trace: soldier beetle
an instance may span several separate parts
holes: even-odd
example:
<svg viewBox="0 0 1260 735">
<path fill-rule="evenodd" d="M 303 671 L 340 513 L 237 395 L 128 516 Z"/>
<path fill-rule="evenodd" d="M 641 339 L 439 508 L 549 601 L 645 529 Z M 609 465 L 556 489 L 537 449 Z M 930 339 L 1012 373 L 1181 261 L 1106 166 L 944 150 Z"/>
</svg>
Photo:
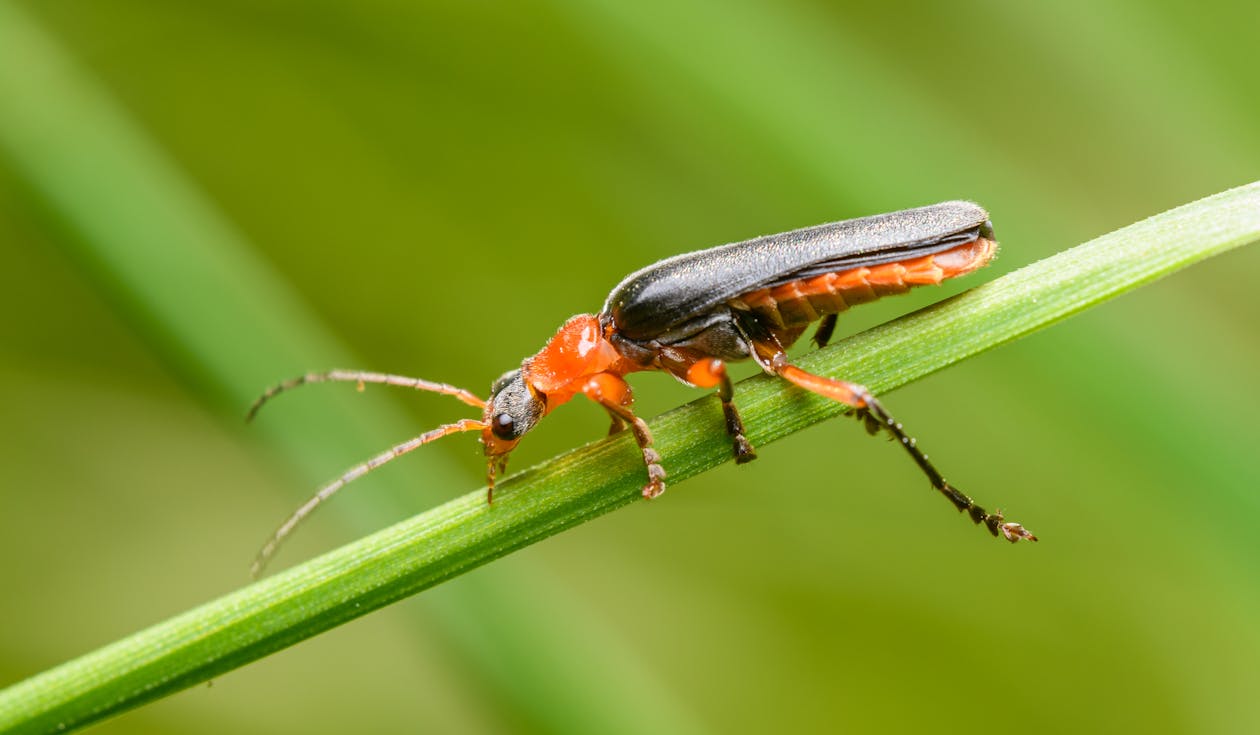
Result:
<svg viewBox="0 0 1260 735">
<path fill-rule="evenodd" d="M 633 394 L 623 376 L 638 371 L 663 370 L 689 386 L 717 389 L 737 464 L 756 458 L 735 403 L 725 363 L 751 358 L 766 372 L 854 409 L 871 434 L 883 429 L 906 450 L 934 488 L 976 523 L 1012 542 L 1037 538 L 1020 524 L 1006 521 L 1000 511 L 989 513 L 945 480 L 901 425 L 867 389 L 859 384 L 812 374 L 792 364 L 786 351 L 813 322 L 820 321 L 812 340 L 823 348 L 833 333 L 837 314 L 855 305 L 970 273 L 988 263 L 998 249 L 987 212 L 975 203 L 957 201 L 815 226 L 671 257 L 629 275 L 613 289 L 599 313 L 572 316 L 540 350 L 493 383 L 488 400 L 450 385 L 395 375 L 344 370 L 308 374 L 268 389 L 250 408 L 249 419 L 276 394 L 309 383 L 339 381 L 392 385 L 450 395 L 482 411 L 481 419 L 465 419 L 433 429 L 356 466 L 321 489 L 283 523 L 260 552 L 253 568 L 256 574 L 295 526 L 321 503 L 352 480 L 431 441 L 458 432 L 479 431 L 487 462 L 487 503 L 492 502 L 495 479 L 504 473 L 509 454 L 546 414 L 580 394 L 602 406 L 612 419 L 612 433 L 629 426 L 640 449 L 647 479 L 641 494 L 652 499 L 664 492 L 666 473 L 646 423 L 632 410 Z"/>
</svg>

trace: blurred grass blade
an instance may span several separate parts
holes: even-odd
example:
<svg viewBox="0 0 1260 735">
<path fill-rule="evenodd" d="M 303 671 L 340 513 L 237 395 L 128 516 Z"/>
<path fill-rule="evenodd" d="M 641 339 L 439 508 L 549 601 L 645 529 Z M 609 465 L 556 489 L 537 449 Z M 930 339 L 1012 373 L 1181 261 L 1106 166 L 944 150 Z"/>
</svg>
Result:
<svg viewBox="0 0 1260 735">
<path fill-rule="evenodd" d="M 33 732 L 75 727 L 194 684 L 460 574 L 503 555 L 636 500 L 643 480 L 641 464 L 630 437 L 623 434 L 568 453 L 505 481 L 494 507 L 486 505 L 480 489 L 404 522 L 0 692 L 0 727 Z M 1260 240 L 1260 183 L 1254 183 L 1172 210 L 1034 264 L 954 298 L 856 336 L 800 360 L 808 370 L 860 380 L 882 393 L 977 353 L 1028 334 L 1100 302 L 1229 248 Z M 729 460 L 730 452 L 715 399 L 709 396 L 650 421 L 676 489 L 679 482 Z M 737 392 L 753 444 L 764 445 L 839 412 L 840 406 L 787 386 L 783 381 L 761 376 L 740 383 Z M 995 542 L 993 553 L 1019 553 Z M 1035 518 L 1020 518 L 1036 528 Z"/>
<path fill-rule="evenodd" d="M 282 375 L 312 366 L 360 365 L 310 313 L 299 297 L 258 257 L 234 227 L 123 110 L 14 4 L 0 0 L 0 148 L 41 202 L 68 231 L 73 254 L 173 365 L 236 424 L 258 391 Z M 596 617 L 578 622 L 564 616 L 585 616 L 579 604 L 564 610 L 507 601 L 507 585 L 481 585 L 473 583 L 417 611 L 424 626 L 442 625 L 444 637 L 479 678 L 476 685 L 483 695 L 542 731 L 557 732 L 693 730 L 687 708 L 659 685 L 619 633 L 600 628 Z M 294 492 L 304 492 L 325 480 L 318 461 L 356 438 L 362 446 L 386 446 L 415 433 L 414 422 L 389 402 L 347 394 L 329 397 L 332 407 L 316 417 L 295 401 L 283 426 L 263 421 L 251 431 L 283 451 L 304 480 L 293 484 Z M 468 475 L 429 453 L 410 464 L 433 481 L 418 489 L 386 474 L 360 503 L 341 506 L 332 515 L 358 514 L 354 524 L 361 532 L 382 527 L 413 512 L 415 500 L 464 483 Z M 590 680 L 579 654 L 597 648 L 607 653 L 603 665 L 630 686 L 651 694 L 655 706 L 648 709 L 623 700 Z M 547 600 L 550 578 L 519 567 L 512 582 Z M 502 625 L 500 610 L 513 609 L 514 626 Z M 550 651 L 545 664 L 531 653 L 531 645 Z M 242 579 L 253 549 L 241 549 Z M 272 528 L 269 518 L 259 531 L 260 542 Z"/>
<path fill-rule="evenodd" d="M 1010 158 L 992 155 L 993 142 L 976 135 L 979 128 L 954 115 L 945 114 L 891 64 L 872 64 L 866 38 L 846 38 L 850 25 L 829 22 L 826 7 L 809 4 L 724 3 L 720 23 L 714 23 L 712 11 L 699 4 L 666 2 L 626 3 L 613 0 L 551 0 L 554 5 L 628 75 L 635 76 L 653 99 L 653 109 L 672 126 L 687 126 L 687 108 L 670 96 L 679 84 L 691 85 L 725 112 L 724 125 L 745 127 L 758 142 L 758 157 L 791 166 L 796 175 L 809 182 L 807 190 L 825 192 L 828 201 L 844 202 L 858 211 L 877 211 L 880 204 L 904 199 L 907 191 L 906 171 L 913 171 L 925 194 L 911 201 L 930 201 L 942 182 L 955 181 L 957 158 L 984 160 L 983 175 L 986 180 L 1053 200 L 1065 194 L 1046 187 L 1043 176 L 1031 175 L 1026 166 L 1011 165 Z M 889 141 L 949 141 L 949 151 L 933 145 L 915 145 L 912 150 L 853 144 L 871 138 L 871 124 L 878 124 Z M 851 113 L 856 100 L 880 99 L 879 119 Z M 697 133 L 693 144 L 705 145 L 712 132 Z M 711 153 L 713 160 L 726 160 L 729 150 Z M 661 76 L 675 80 L 670 86 L 657 83 Z"/>
</svg>

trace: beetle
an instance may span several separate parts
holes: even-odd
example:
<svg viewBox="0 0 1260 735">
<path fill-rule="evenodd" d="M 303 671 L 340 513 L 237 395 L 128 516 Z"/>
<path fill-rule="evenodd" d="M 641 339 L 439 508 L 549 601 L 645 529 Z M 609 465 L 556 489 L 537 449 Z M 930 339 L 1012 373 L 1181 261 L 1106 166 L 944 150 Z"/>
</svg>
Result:
<svg viewBox="0 0 1260 735">
<path fill-rule="evenodd" d="M 991 261 L 998 249 L 987 211 L 973 202 L 953 201 L 809 227 L 671 257 L 630 274 L 613 289 L 598 314 L 579 314 L 567 320 L 541 350 L 495 381 L 486 400 L 455 386 L 396 375 L 346 370 L 308 374 L 269 388 L 249 409 L 250 420 L 271 397 L 303 384 L 333 381 L 394 385 L 450 395 L 482 411 L 481 419 L 464 419 L 426 432 L 358 465 L 324 487 L 286 520 L 259 553 L 254 567 L 256 574 L 281 542 L 306 515 L 350 481 L 424 444 L 456 432 L 479 431 L 487 462 L 487 503 L 492 502 L 495 482 L 521 439 L 552 411 L 580 393 L 604 408 L 612 420 L 611 434 L 629 427 L 638 445 L 646 473 L 642 496 L 653 499 L 664 492 L 666 473 L 647 424 L 633 411 L 633 392 L 623 376 L 637 371 L 662 370 L 689 386 L 717 389 L 737 464 L 756 458 L 735 403 L 725 363 L 752 358 L 765 372 L 852 408 L 872 434 L 882 429 L 903 446 L 934 488 L 978 524 L 1012 542 L 1038 539 L 1020 524 L 1006 521 L 1000 511 L 989 513 L 947 482 L 904 429 L 865 386 L 809 373 L 792 364 L 786 351 L 814 321 L 820 322 L 812 340 L 821 348 L 830 340 L 839 314 L 852 306 L 973 272 Z"/>
</svg>

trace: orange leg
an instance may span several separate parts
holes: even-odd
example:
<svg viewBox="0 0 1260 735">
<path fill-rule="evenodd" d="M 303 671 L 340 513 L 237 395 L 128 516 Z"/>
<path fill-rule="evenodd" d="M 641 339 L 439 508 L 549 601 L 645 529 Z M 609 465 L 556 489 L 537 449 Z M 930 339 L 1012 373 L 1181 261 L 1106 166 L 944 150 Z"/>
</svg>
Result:
<svg viewBox="0 0 1260 735">
<path fill-rule="evenodd" d="M 746 437 L 743 423 L 733 402 L 733 387 L 722 360 L 710 356 L 699 360 L 691 365 L 686 372 L 686 380 L 697 387 L 716 387 L 722 404 L 727 432 L 732 437 L 734 458 L 737 464 L 742 464 L 756 459 L 756 453 Z"/>
<path fill-rule="evenodd" d="M 621 377 L 608 373 L 600 373 L 591 377 L 582 388 L 583 392 L 587 397 L 603 406 L 614 418 L 614 426 L 619 428 L 619 421 L 625 421 L 629 424 L 642 453 L 649 480 L 642 490 L 643 496 L 648 499 L 655 498 L 664 492 L 666 472 L 660 464 L 661 458 L 658 452 L 652 448 L 653 439 L 645 422 L 634 414 L 630 406 L 634 400 L 630 387 Z"/>
<path fill-rule="evenodd" d="M 1000 511 L 989 513 L 961 491 L 949 484 L 918 447 L 916 441 L 906 433 L 901 423 L 897 422 L 867 388 L 858 384 L 811 374 L 789 363 L 786 353 L 774 340 L 755 343 L 758 360 L 763 366 L 800 387 L 854 408 L 872 433 L 882 427 L 906 450 L 934 487 L 948 499 L 961 512 L 966 512 L 975 523 L 984 525 L 995 537 L 1000 534 L 1013 543 L 1023 539 L 1037 541 L 1036 537 L 1018 523 L 1006 522 Z"/>
</svg>

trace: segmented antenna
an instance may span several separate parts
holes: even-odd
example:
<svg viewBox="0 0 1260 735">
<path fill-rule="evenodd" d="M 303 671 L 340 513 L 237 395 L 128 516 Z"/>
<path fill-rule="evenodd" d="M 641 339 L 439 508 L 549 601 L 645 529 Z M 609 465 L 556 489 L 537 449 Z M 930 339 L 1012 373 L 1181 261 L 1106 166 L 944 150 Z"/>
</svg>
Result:
<svg viewBox="0 0 1260 735">
<path fill-rule="evenodd" d="M 428 391 L 450 395 L 471 406 L 484 409 L 485 401 L 468 391 L 445 383 L 437 383 L 411 377 L 365 371 L 347 370 L 331 370 L 326 372 L 310 373 L 285 381 L 266 390 L 252 405 L 247 414 L 246 421 L 252 421 L 263 405 L 272 398 L 281 393 L 309 383 L 332 382 L 352 382 L 362 385 L 368 383 L 389 385 Z"/>
<path fill-rule="evenodd" d="M 423 445 L 453 433 L 486 429 L 488 424 L 480 420 L 463 419 L 452 424 L 443 425 L 400 444 L 348 470 L 338 478 L 321 488 L 278 527 L 270 539 L 259 551 L 251 567 L 251 576 L 258 577 L 283 540 L 318 506 L 350 482 L 390 461 Z"/>
<path fill-rule="evenodd" d="M 425 444 L 452 433 L 485 429 L 487 425 L 482 420 L 464 419 L 452 424 L 444 425 L 393 447 L 389 450 L 351 468 L 337 479 L 321 488 L 282 524 L 258 553 L 251 567 L 251 576 L 258 577 L 281 543 L 316 507 L 336 493 L 349 482 L 384 464 Z M 486 402 L 469 391 L 447 384 L 405 376 L 366 371 L 337 369 L 324 372 L 312 372 L 283 382 L 269 388 L 251 405 L 245 419 L 251 422 L 264 404 L 279 394 L 310 383 L 331 382 L 356 382 L 361 390 L 366 383 L 389 385 L 450 395 L 473 407 L 484 409 Z"/>
</svg>

